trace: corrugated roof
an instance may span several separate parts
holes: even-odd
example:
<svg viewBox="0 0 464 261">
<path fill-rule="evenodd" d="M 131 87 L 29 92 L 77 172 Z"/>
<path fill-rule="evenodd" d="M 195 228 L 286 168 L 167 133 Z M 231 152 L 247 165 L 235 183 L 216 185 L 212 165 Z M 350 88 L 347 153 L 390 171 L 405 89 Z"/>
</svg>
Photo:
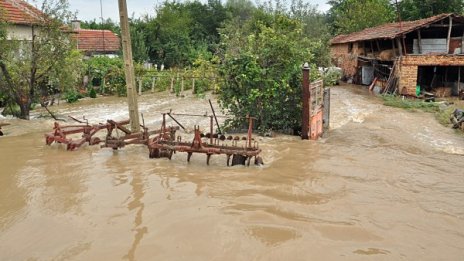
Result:
<svg viewBox="0 0 464 261">
<path fill-rule="evenodd" d="M 418 20 L 414 21 L 408 21 L 384 24 L 379 26 L 365 29 L 361 31 L 345 35 L 339 35 L 332 39 L 330 44 L 337 44 L 353 42 L 369 40 L 380 39 L 393 39 L 402 35 L 416 30 L 449 17 L 457 18 L 464 21 L 464 17 L 460 16 L 450 13 L 446 14 L 442 14 L 423 19 Z"/>
<path fill-rule="evenodd" d="M 22 0 L 0 0 L 0 20 L 10 23 L 15 24 L 23 24 L 27 25 L 40 23 L 45 18 L 45 14 L 36 8 L 26 2 Z"/>
<path fill-rule="evenodd" d="M 115 52 L 120 50 L 120 42 L 119 38 L 116 34 L 111 31 L 107 30 L 98 30 L 80 29 L 72 32 L 75 33 L 71 36 L 77 41 L 77 46 L 78 50 L 84 51 L 97 52 Z"/>
</svg>

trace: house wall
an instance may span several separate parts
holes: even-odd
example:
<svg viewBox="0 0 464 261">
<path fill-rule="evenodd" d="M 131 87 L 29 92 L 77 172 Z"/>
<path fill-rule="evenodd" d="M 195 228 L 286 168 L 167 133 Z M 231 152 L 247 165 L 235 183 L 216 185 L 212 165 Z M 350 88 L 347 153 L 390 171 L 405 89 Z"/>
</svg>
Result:
<svg viewBox="0 0 464 261">
<path fill-rule="evenodd" d="M 335 44 L 331 45 L 331 54 L 332 62 L 338 67 L 342 68 L 344 76 L 348 77 L 352 77 L 356 74 L 357 64 L 357 55 L 359 51 L 357 43 L 353 43 L 352 53 L 349 52 L 349 44 L 347 43 L 342 44 Z"/>
<path fill-rule="evenodd" d="M 23 40 L 32 40 L 32 28 L 31 26 L 23 25 L 9 25 L 7 28 L 8 35 L 8 39 Z"/>
<path fill-rule="evenodd" d="M 418 66 L 464 66 L 464 56 L 454 55 L 409 55 L 401 57 L 400 69 L 399 73 L 400 79 L 399 90 L 401 94 L 411 95 L 415 95 L 416 90 L 417 80 Z"/>
</svg>

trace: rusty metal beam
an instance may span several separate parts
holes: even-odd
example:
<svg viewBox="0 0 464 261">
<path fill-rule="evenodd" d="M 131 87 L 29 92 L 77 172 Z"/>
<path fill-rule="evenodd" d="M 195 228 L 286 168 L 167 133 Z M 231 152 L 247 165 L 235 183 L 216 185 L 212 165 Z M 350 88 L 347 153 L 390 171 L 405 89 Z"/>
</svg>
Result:
<svg viewBox="0 0 464 261">
<path fill-rule="evenodd" d="M 170 114 L 172 113 L 167 113 L 168 116 L 173 120 L 184 130 L 185 130 L 185 127 Z"/>
</svg>

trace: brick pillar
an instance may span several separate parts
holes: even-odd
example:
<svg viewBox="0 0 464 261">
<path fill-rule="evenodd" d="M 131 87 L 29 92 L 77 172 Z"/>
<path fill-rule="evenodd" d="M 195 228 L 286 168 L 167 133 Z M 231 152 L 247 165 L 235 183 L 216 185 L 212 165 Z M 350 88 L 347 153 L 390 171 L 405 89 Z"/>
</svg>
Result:
<svg viewBox="0 0 464 261">
<path fill-rule="evenodd" d="M 401 94 L 410 95 L 414 95 L 416 94 L 416 90 L 418 71 L 418 66 L 404 65 L 402 65 L 401 68 L 400 72 L 400 76 L 399 93 Z"/>
</svg>

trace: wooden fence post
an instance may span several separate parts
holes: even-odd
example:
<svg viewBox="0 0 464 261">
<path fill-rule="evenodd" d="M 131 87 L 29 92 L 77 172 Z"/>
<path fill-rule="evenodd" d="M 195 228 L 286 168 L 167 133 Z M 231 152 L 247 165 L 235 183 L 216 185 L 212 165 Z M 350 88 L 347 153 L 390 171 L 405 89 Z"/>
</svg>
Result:
<svg viewBox="0 0 464 261">
<path fill-rule="evenodd" d="M 171 81 L 170 92 L 173 93 L 174 91 L 174 77 L 171 77 Z"/>
<path fill-rule="evenodd" d="M 192 80 L 192 94 L 195 94 L 195 77 L 193 77 Z"/>
<path fill-rule="evenodd" d="M 152 80 L 151 93 L 154 93 L 155 87 L 156 77 L 152 77 Z"/>
<path fill-rule="evenodd" d="M 213 80 L 213 93 L 216 93 L 216 88 L 217 90 L 216 86 L 217 82 L 216 81 L 216 77 L 214 77 Z"/>
<path fill-rule="evenodd" d="M 142 91 L 143 79 L 144 78 L 140 77 L 138 79 L 139 83 L 138 81 L 139 85 L 139 93 L 138 93 L 140 97 L 142 95 Z"/>
<path fill-rule="evenodd" d="M 181 93 L 179 94 L 183 95 L 184 89 L 184 76 L 182 76 L 181 81 Z"/>
<path fill-rule="evenodd" d="M 179 72 L 177 72 L 176 77 L 176 86 L 179 81 Z M 177 90 L 174 90 L 175 93 Z"/>
<path fill-rule="evenodd" d="M 101 94 L 104 94 L 104 90 L 106 85 L 106 81 L 104 76 L 101 83 Z"/>
</svg>

